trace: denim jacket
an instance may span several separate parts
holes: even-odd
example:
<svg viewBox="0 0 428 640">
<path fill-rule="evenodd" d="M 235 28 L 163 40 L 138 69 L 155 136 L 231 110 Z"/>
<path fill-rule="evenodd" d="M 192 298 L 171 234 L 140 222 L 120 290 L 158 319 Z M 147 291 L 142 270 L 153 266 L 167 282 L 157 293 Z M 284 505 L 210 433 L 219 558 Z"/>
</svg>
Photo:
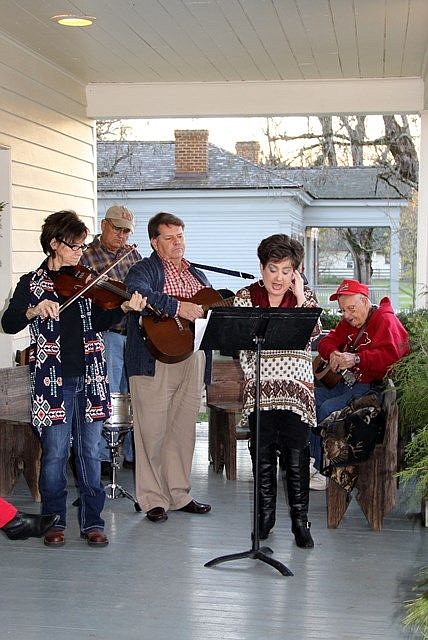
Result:
<svg viewBox="0 0 428 640">
<path fill-rule="evenodd" d="M 130 269 L 125 279 L 125 283 L 130 294 L 136 291 L 147 297 L 147 303 L 171 317 L 175 316 L 178 304 L 177 300 L 163 292 L 165 278 L 163 264 L 157 253 L 153 251 L 151 255 L 134 264 Z M 141 375 L 154 376 L 156 359 L 149 351 L 139 324 L 140 314 L 131 311 L 128 315 L 128 324 L 125 354 L 125 361 L 128 376 Z M 190 265 L 190 272 L 205 286 L 209 288 L 210 284 L 204 273 Z M 206 353 L 207 361 L 205 372 L 205 382 L 209 384 L 211 373 L 211 352 Z"/>
</svg>

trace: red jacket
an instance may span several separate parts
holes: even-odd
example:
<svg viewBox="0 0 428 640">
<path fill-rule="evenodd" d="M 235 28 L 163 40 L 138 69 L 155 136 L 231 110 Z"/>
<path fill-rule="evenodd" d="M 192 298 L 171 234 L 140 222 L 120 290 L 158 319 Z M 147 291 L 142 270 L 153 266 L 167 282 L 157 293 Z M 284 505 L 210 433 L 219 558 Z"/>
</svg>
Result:
<svg viewBox="0 0 428 640">
<path fill-rule="evenodd" d="M 4 526 L 14 518 L 17 513 L 17 509 L 10 503 L 0 497 L 0 529 Z"/>
<path fill-rule="evenodd" d="M 379 307 L 371 314 L 364 332 L 359 341 L 356 352 L 360 357 L 360 363 L 353 369 L 361 375 L 360 382 L 368 383 L 381 380 L 385 377 L 390 367 L 401 358 L 409 353 L 409 345 L 407 332 L 393 311 L 389 298 L 385 297 L 381 301 Z M 350 344 L 354 341 L 360 330 L 351 326 L 346 319 L 342 319 L 335 328 L 331 330 L 327 336 L 321 340 L 318 346 L 318 351 L 322 358 L 328 361 L 330 354 L 334 351 L 347 351 Z"/>
</svg>

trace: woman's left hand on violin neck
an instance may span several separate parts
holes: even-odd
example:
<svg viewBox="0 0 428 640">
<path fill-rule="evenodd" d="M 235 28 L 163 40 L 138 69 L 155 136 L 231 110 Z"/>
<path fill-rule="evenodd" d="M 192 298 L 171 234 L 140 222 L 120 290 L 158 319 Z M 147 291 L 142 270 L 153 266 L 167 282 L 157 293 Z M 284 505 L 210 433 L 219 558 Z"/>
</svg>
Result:
<svg viewBox="0 0 428 640">
<path fill-rule="evenodd" d="M 143 297 L 141 294 L 136 291 L 132 294 L 130 299 L 125 301 L 121 305 L 121 309 L 125 314 L 131 310 L 135 311 L 140 312 L 146 307 L 147 301 L 147 297 Z"/>
</svg>

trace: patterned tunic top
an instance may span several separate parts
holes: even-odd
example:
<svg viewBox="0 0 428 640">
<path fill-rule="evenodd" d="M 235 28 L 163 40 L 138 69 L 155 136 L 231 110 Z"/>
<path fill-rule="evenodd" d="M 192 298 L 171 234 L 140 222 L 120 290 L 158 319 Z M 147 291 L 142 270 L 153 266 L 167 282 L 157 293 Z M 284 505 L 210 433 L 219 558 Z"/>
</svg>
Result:
<svg viewBox="0 0 428 640">
<path fill-rule="evenodd" d="M 260 410 L 271 410 L 276 409 L 289 410 L 299 415 L 303 421 L 312 427 L 316 424 L 311 348 L 310 341 L 304 350 L 262 350 L 260 368 Z M 256 353 L 252 351 L 240 351 L 240 362 L 244 375 L 243 398 L 243 421 L 247 420 L 249 415 L 255 408 L 256 383 L 255 379 Z M 254 294 L 260 286 L 257 282 L 237 292 L 233 306 L 244 307 L 262 306 L 267 308 L 269 304 L 253 304 Z M 303 306 L 312 307 L 318 307 L 316 299 L 309 287 L 305 286 L 305 295 L 306 301 Z M 297 301 L 293 294 L 287 292 L 281 305 L 285 307 L 295 307 Z M 321 331 L 319 320 L 312 334 L 312 338 L 316 337 Z"/>
<path fill-rule="evenodd" d="M 66 376 L 83 375 L 85 382 L 85 422 L 104 420 L 110 416 L 110 397 L 104 353 L 104 345 L 99 332 L 118 322 L 124 315 L 122 309 L 110 310 L 98 309 L 89 299 L 81 298 L 74 302 L 64 313 L 63 318 L 75 307 L 73 318 L 80 318 L 81 327 L 76 326 L 74 335 L 61 330 L 62 321 L 53 318 L 42 320 L 38 315 L 29 322 L 26 316 L 27 307 L 35 307 L 43 298 L 61 302 L 55 290 L 46 259 L 38 269 L 21 277 L 2 319 L 3 329 L 8 333 L 16 333 L 28 326 L 30 330 L 30 381 L 31 387 L 32 421 L 34 427 L 40 434 L 42 429 L 66 421 L 66 417 L 62 391 L 63 372 L 67 364 L 62 362 L 62 356 L 66 346 L 65 342 L 70 343 L 81 352 L 82 360 L 78 356 L 79 372 L 66 374 Z"/>
</svg>

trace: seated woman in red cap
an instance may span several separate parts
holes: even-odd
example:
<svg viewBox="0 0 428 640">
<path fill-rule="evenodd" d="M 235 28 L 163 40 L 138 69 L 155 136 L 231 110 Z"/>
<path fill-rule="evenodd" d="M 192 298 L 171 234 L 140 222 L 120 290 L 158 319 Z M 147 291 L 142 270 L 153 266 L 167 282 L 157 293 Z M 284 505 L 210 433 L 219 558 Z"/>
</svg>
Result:
<svg viewBox="0 0 428 640">
<path fill-rule="evenodd" d="M 338 324 L 318 345 L 319 355 L 328 363 L 331 370 L 342 374 L 342 379 L 331 389 L 321 384 L 316 386 L 315 393 L 317 417 L 318 424 L 333 412 L 343 409 L 351 399 L 359 397 L 383 381 L 391 366 L 410 351 L 407 332 L 395 314 L 389 299 L 385 296 L 378 306 L 372 304 L 369 298 L 369 289 L 367 285 L 352 279 L 345 279 L 340 284 L 336 292 L 330 296 L 330 300 L 337 300 L 342 318 Z"/>
</svg>

